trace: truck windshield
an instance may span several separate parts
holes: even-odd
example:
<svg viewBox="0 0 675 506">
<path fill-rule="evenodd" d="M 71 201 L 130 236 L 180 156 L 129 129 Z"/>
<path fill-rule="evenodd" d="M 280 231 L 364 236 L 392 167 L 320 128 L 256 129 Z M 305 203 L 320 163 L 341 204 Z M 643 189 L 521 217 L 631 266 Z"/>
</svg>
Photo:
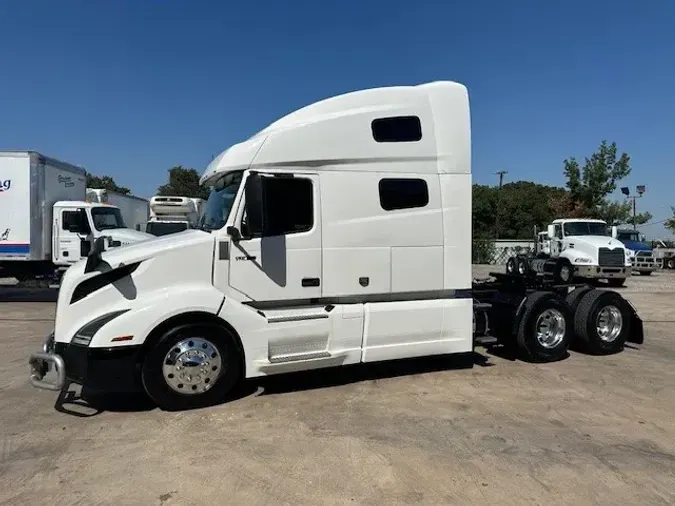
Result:
<svg viewBox="0 0 675 506">
<path fill-rule="evenodd" d="M 204 213 L 200 221 L 200 228 L 207 231 L 220 229 L 224 226 L 227 220 L 236 194 L 242 179 L 243 171 L 239 171 L 225 174 L 213 184 L 210 194 L 204 208 Z"/>
<path fill-rule="evenodd" d="M 146 227 L 146 232 L 153 235 L 157 236 L 161 236 L 179 232 L 186 230 L 188 226 L 187 222 L 149 222 Z"/>
<path fill-rule="evenodd" d="M 566 236 L 583 236 L 587 235 L 598 236 L 608 236 L 607 224 L 599 222 L 568 222 L 563 225 L 564 231 Z"/>
<path fill-rule="evenodd" d="M 619 232 L 617 235 L 617 239 L 621 241 L 641 242 L 640 234 L 637 232 Z"/>
<path fill-rule="evenodd" d="M 126 228 L 123 218 L 119 209 L 115 207 L 102 206 L 100 207 L 94 207 L 90 210 L 95 229 L 99 231 L 111 229 Z"/>
</svg>

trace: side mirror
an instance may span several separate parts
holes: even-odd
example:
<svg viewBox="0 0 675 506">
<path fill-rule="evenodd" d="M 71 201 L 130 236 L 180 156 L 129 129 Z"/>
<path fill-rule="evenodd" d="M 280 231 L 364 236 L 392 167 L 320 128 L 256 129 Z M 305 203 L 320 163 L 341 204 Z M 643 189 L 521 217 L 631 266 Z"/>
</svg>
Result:
<svg viewBox="0 0 675 506">
<path fill-rule="evenodd" d="M 549 239 L 553 239 L 556 237 L 555 230 L 555 225 L 548 225 L 547 230 L 547 234 Z"/>
<path fill-rule="evenodd" d="M 644 234 L 640 234 L 640 242 L 646 242 L 646 236 Z"/>
<path fill-rule="evenodd" d="M 241 233 L 240 232 L 236 227 L 232 226 L 228 226 L 226 230 L 227 234 L 231 237 L 233 242 L 237 242 L 241 241 L 242 237 Z"/>
<path fill-rule="evenodd" d="M 86 273 L 94 271 L 102 261 L 101 253 L 105 250 L 105 238 L 101 236 L 96 239 L 92 248 L 88 255 L 87 260 L 84 271 Z"/>
<path fill-rule="evenodd" d="M 617 226 L 612 226 L 611 229 L 611 236 L 616 239 L 618 235 L 618 230 Z"/>
<path fill-rule="evenodd" d="M 265 230 L 264 215 L 264 185 L 263 178 L 256 172 L 251 172 L 246 180 L 245 187 L 246 208 L 248 225 L 248 229 L 252 234 L 256 233 L 261 233 Z"/>
</svg>

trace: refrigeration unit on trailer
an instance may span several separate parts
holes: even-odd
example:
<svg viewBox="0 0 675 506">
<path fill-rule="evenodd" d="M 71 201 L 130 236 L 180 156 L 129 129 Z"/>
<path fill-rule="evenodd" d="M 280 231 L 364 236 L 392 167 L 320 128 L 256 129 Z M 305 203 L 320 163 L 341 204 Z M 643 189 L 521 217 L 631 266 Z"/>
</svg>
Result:
<svg viewBox="0 0 675 506">
<path fill-rule="evenodd" d="M 528 276 L 545 273 L 556 278 L 561 282 L 605 280 L 613 287 L 622 286 L 631 272 L 631 260 L 622 242 L 611 236 L 605 221 L 594 219 L 557 219 L 550 224 L 545 232 L 535 232 L 535 249 L 533 253 L 515 255 L 507 260 L 506 272 L 513 275 Z"/>
<path fill-rule="evenodd" d="M 183 231 L 189 228 L 194 228 L 198 226 L 203 208 L 203 199 L 197 198 L 191 198 L 183 196 L 155 196 L 150 199 L 150 219 L 145 231 L 156 236 L 161 236 Z"/>
<path fill-rule="evenodd" d="M 0 265 L 4 276 L 17 278 L 20 282 L 42 278 L 45 282 L 53 281 L 60 271 L 87 256 L 95 238 L 106 236 L 109 247 L 121 245 L 152 237 L 126 228 L 117 207 L 86 202 L 86 174 L 83 168 L 28 151 L 0 151 Z"/>
<path fill-rule="evenodd" d="M 140 197 L 104 189 L 87 188 L 87 200 L 94 202 L 111 205 L 119 208 L 126 227 L 135 230 L 139 230 L 147 224 L 150 216 L 150 205 L 148 200 Z"/>
<path fill-rule="evenodd" d="M 178 409 L 217 403 L 240 379 L 318 368 L 432 355 L 461 354 L 471 358 L 476 343 L 514 346 L 527 361 L 554 361 L 564 358 L 573 339 L 591 353 L 621 352 L 626 341 L 643 342 L 642 322 L 628 302 L 615 292 L 558 284 L 546 273 L 528 278 L 501 274 L 488 283 L 471 282 L 471 153 L 469 103 L 466 87 L 450 81 L 357 91 L 315 103 L 286 116 L 214 158 L 200 181 L 211 189 L 201 227 L 101 254 L 96 247 L 89 258 L 66 271 L 60 290 L 53 333 L 45 342 L 43 351 L 30 356 L 34 386 L 59 390 L 70 381 L 105 390 L 143 390 L 164 409 Z M 51 366 L 57 379 L 44 377 Z"/>
</svg>

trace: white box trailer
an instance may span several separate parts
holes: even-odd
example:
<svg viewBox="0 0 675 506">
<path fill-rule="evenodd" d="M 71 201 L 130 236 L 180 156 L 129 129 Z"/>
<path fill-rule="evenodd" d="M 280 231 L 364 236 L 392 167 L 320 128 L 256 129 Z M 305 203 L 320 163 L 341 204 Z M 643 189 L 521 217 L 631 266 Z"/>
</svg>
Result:
<svg viewBox="0 0 675 506">
<path fill-rule="evenodd" d="M 127 244 L 152 237 L 142 233 L 125 229 L 121 220 L 116 219 L 120 212 L 115 206 L 103 206 L 86 202 L 86 173 L 83 168 L 30 151 L 1 151 L 0 156 L 0 264 L 3 276 L 17 278 L 20 282 L 44 278 L 46 282 L 64 268 L 86 257 L 94 240 L 102 236 L 108 237 L 109 246 Z"/>
<path fill-rule="evenodd" d="M 173 196 L 155 195 L 150 200 L 150 218 L 145 231 L 156 236 L 160 236 L 180 232 L 190 228 L 197 228 L 202 213 L 204 200 L 200 198 L 193 198 L 182 196 Z"/>
<path fill-rule="evenodd" d="M 150 204 L 147 199 L 133 195 L 125 194 L 105 189 L 101 189 L 87 188 L 87 200 L 94 202 L 108 204 L 116 207 L 120 209 L 126 227 L 136 230 L 140 230 L 145 226 L 149 219 L 150 215 Z"/>
<path fill-rule="evenodd" d="M 240 379 L 297 371 L 434 355 L 463 354 L 472 365 L 475 343 L 509 346 L 527 360 L 552 362 L 566 357 L 572 340 L 592 354 L 620 353 L 626 341 L 643 342 L 642 322 L 631 305 L 616 292 L 563 284 L 545 273 L 528 277 L 494 273 L 495 279 L 484 283 L 472 282 L 471 247 L 471 145 L 468 92 L 460 83 L 436 82 L 427 84 L 356 91 L 315 103 L 292 113 L 220 154 L 208 167 L 200 182 L 211 188 L 201 229 L 186 231 L 91 256 L 89 261 L 67 270 L 61 286 L 53 334 L 46 338 L 43 351 L 30 356 L 33 386 L 61 390 L 68 380 L 106 391 L 143 390 L 163 409 L 189 408 L 220 402 Z M 57 372 L 54 380 L 44 378 L 50 366 Z"/>
</svg>

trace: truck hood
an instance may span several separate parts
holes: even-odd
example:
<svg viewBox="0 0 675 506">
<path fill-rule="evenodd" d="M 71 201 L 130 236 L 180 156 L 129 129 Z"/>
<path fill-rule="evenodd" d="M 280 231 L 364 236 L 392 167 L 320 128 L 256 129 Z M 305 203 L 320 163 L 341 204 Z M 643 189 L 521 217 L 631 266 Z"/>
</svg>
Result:
<svg viewBox="0 0 675 506">
<path fill-rule="evenodd" d="M 642 251 L 651 252 L 652 248 L 647 244 L 642 242 L 632 241 L 623 241 L 624 246 L 628 249 L 634 251 Z"/>
<path fill-rule="evenodd" d="M 153 235 L 127 228 L 122 228 L 118 229 L 113 229 L 101 231 L 101 235 L 109 236 L 116 240 L 121 241 L 123 245 L 139 242 L 155 238 Z"/>
<path fill-rule="evenodd" d="M 121 264 L 128 264 L 141 261 L 163 253 L 167 253 L 174 250 L 203 243 L 209 243 L 213 244 L 214 238 L 212 234 L 201 230 L 189 229 L 185 231 L 159 237 L 149 235 L 150 240 L 143 240 L 129 245 L 122 248 L 113 248 L 102 253 L 101 257 L 103 261 L 109 264 L 111 268 L 116 268 Z"/>
<path fill-rule="evenodd" d="M 572 236 L 568 238 L 569 244 L 582 244 L 596 248 L 607 248 L 614 249 L 618 247 L 625 249 L 623 243 L 608 236 L 592 236 Z"/>
</svg>

